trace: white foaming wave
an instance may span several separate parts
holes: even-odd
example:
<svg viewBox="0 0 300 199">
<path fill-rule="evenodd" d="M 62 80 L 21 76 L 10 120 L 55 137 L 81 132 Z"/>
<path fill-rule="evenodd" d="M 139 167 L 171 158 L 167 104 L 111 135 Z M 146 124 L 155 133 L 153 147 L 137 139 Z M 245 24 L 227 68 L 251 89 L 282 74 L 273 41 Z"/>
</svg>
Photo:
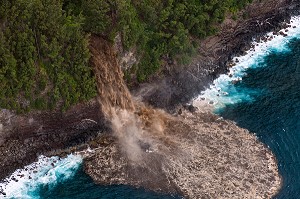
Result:
<svg viewBox="0 0 300 199">
<path fill-rule="evenodd" d="M 251 68 L 263 67 L 266 65 L 263 65 L 264 58 L 272 52 L 285 52 L 289 51 L 288 44 L 292 39 L 296 38 L 300 38 L 300 16 L 296 16 L 291 18 L 288 28 L 281 30 L 286 36 L 280 35 L 275 35 L 271 32 L 266 34 L 268 40 L 264 42 L 253 41 L 251 50 L 246 51 L 245 55 L 233 58 L 235 65 L 228 70 L 230 71 L 226 74 L 223 74 L 218 77 L 209 88 L 202 92 L 195 100 L 196 101 L 205 99 L 217 109 L 225 107 L 226 105 L 238 103 L 244 101 L 249 101 L 253 100 L 251 97 L 251 92 L 255 92 L 257 91 L 251 90 L 241 92 L 237 90 L 234 84 L 242 80 L 242 78 L 246 75 L 246 69 Z"/>
<path fill-rule="evenodd" d="M 36 199 L 40 198 L 38 191 L 41 187 L 47 186 L 51 189 L 59 182 L 61 182 L 73 176 L 76 170 L 78 169 L 82 162 L 82 157 L 79 155 L 75 155 L 71 154 L 64 158 L 60 158 L 56 156 L 53 157 L 39 156 L 38 161 L 26 166 L 22 169 L 17 170 L 9 177 L 4 180 L 0 185 L 0 198 L 21 199 Z"/>
</svg>

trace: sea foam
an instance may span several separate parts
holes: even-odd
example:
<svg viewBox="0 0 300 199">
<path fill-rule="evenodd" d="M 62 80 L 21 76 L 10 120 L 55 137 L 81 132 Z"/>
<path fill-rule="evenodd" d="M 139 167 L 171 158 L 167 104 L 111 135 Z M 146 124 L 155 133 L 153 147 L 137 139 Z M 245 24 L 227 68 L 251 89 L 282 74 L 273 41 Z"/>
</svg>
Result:
<svg viewBox="0 0 300 199">
<path fill-rule="evenodd" d="M 233 58 L 234 66 L 230 68 L 228 73 L 220 75 L 213 83 L 210 87 L 201 93 L 194 101 L 199 101 L 205 99 L 209 103 L 214 105 L 217 110 L 222 108 L 226 106 L 226 105 L 238 103 L 244 101 L 253 101 L 252 94 L 261 92 L 257 90 L 247 90 L 239 91 L 235 84 L 242 80 L 245 75 L 247 75 L 246 70 L 250 68 L 264 67 L 266 65 L 262 64 L 266 56 L 273 52 L 285 52 L 289 51 L 288 44 L 292 39 L 300 37 L 300 16 L 296 16 L 291 18 L 288 28 L 281 30 L 287 36 L 273 34 L 272 32 L 266 34 L 266 38 L 273 38 L 266 41 L 257 41 L 253 40 L 252 44 L 252 48 L 247 51 L 245 55 Z"/>
<path fill-rule="evenodd" d="M 16 170 L 12 175 L 0 183 L 0 198 L 21 199 L 40 199 L 39 190 L 46 187 L 51 190 L 56 184 L 64 181 L 72 177 L 80 166 L 82 162 L 82 157 L 79 155 L 73 155 L 71 154 L 64 158 L 60 158 L 56 156 L 50 157 L 40 156 L 37 161 L 21 169 Z"/>
</svg>

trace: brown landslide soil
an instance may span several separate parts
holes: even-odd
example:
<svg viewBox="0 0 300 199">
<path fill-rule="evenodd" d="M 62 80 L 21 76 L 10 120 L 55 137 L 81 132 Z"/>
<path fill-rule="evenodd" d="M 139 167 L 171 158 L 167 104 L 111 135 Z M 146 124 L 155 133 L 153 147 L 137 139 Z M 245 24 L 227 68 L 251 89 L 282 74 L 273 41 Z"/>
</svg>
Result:
<svg viewBox="0 0 300 199">
<path fill-rule="evenodd" d="M 136 96 L 142 96 L 143 101 L 154 106 L 171 110 L 178 104 L 187 102 L 212 82 L 213 79 L 219 74 L 225 72 L 227 68 L 226 63 L 233 55 L 241 53 L 247 48 L 252 37 L 281 27 L 279 23 L 289 19 L 291 15 L 299 14 L 299 1 L 295 0 L 265 0 L 260 2 L 256 1 L 246 9 L 248 16 L 246 20 L 235 21 L 228 19 L 223 23 L 219 34 L 208 38 L 201 42 L 201 46 L 199 49 L 199 54 L 190 65 L 180 69 L 181 68 L 171 66 L 172 71 L 165 71 L 165 76 L 151 83 L 143 84 L 138 88 L 131 90 Z M 75 106 L 64 114 L 55 111 L 51 112 L 38 112 L 22 115 L 16 115 L 5 110 L 0 111 L 0 121 L 1 125 L 0 132 L 0 164 L 1 168 L 0 173 L 0 178 L 3 178 L 16 169 L 28 164 L 36 159 L 39 154 L 49 152 L 58 149 L 63 149 L 80 144 L 84 144 L 89 138 L 97 135 L 99 131 L 107 128 L 103 118 L 103 114 L 98 111 L 100 106 L 94 99 L 92 103 L 82 103 Z M 84 120 L 86 124 L 81 128 L 77 128 Z M 96 121 L 96 123 L 85 120 L 86 118 Z"/>
</svg>

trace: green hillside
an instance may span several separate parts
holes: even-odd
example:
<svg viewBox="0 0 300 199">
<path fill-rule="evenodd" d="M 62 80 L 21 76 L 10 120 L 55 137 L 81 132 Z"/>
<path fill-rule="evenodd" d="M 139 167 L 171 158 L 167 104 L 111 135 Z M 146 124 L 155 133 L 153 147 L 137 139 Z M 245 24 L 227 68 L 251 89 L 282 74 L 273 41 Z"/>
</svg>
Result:
<svg viewBox="0 0 300 199">
<path fill-rule="evenodd" d="M 91 98 L 96 95 L 96 89 L 94 77 L 88 61 L 90 56 L 88 48 L 88 34 L 97 34 L 112 41 L 119 32 L 121 34 L 123 46 L 127 49 L 136 47 L 140 61 L 138 65 L 133 67 L 129 73 L 134 73 L 137 81 L 141 82 L 160 68 L 162 57 L 175 60 L 180 63 L 187 63 L 194 52 L 197 45 L 194 41 L 216 33 L 218 24 L 223 21 L 226 13 L 235 13 L 252 0 L 168 0 L 164 1 L 156 0 L 63 0 L 1 0 L 0 5 L 0 108 L 16 109 L 19 113 L 33 109 L 52 109 L 57 107 L 64 111 L 71 105 Z"/>
</svg>

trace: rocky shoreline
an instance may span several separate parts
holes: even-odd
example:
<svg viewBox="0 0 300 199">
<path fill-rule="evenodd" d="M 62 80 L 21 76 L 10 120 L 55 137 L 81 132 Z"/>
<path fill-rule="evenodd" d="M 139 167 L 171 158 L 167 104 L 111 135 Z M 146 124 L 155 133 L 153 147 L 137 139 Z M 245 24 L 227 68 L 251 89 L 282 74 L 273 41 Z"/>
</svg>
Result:
<svg viewBox="0 0 300 199">
<path fill-rule="evenodd" d="M 94 100 L 93 100 L 85 104 L 80 104 L 73 107 L 65 113 L 55 112 L 35 112 L 25 115 L 17 115 L 7 110 L 0 110 L 0 121 L 1 125 L 0 132 L 0 169 L 0 179 L 3 179 L 8 176 L 17 169 L 36 161 L 38 156 L 43 154 L 48 156 L 55 155 L 60 155 L 62 156 L 75 151 L 82 150 L 88 147 L 88 143 L 100 133 L 110 131 L 107 124 L 104 123 L 104 118 L 100 111 L 99 104 Z"/>
<path fill-rule="evenodd" d="M 236 126 L 233 122 L 227 121 L 211 113 L 204 105 L 193 113 L 183 110 L 180 116 L 171 118 L 155 111 L 146 114 L 147 119 L 142 126 L 147 126 L 146 123 L 151 123 L 150 128 L 144 128 L 141 137 L 137 136 L 140 149 L 133 159 L 132 149 L 137 152 L 136 146 L 129 149 L 122 147 L 122 141 L 111 136 L 104 134 L 98 138 L 98 145 L 93 154 L 84 160 L 84 168 L 86 173 L 91 176 L 96 183 L 107 185 L 116 184 L 122 184 L 146 188 L 154 191 L 179 194 L 187 198 L 270 198 L 278 192 L 281 186 L 281 179 L 279 175 L 275 158 L 271 151 L 265 146 L 251 133 Z M 163 130 L 156 130 L 153 125 L 157 125 L 160 119 Z M 131 137 L 130 133 L 126 136 Z"/>
<path fill-rule="evenodd" d="M 174 63 L 166 64 L 163 77 L 159 76 L 154 78 L 148 83 L 143 84 L 131 91 L 146 103 L 156 107 L 166 109 L 170 112 L 174 112 L 174 108 L 179 104 L 187 103 L 205 89 L 221 74 L 228 72 L 232 58 L 243 54 L 249 49 L 254 38 L 257 40 L 263 40 L 265 34 L 272 31 L 277 32 L 285 28 L 287 23 L 291 17 L 300 14 L 300 2 L 296 0 L 266 0 L 262 1 L 256 0 L 242 12 L 238 14 L 238 20 L 234 20 L 229 17 L 222 23 L 218 34 L 199 41 L 198 54 L 188 66 L 178 66 Z"/>
<path fill-rule="evenodd" d="M 267 32 L 277 30 L 284 27 L 284 21 L 289 19 L 292 15 L 299 14 L 300 3 L 295 0 L 266 0 L 262 2 L 256 1 L 245 10 L 249 14 L 246 19 L 235 21 L 228 19 L 223 23 L 219 34 L 208 38 L 202 41 L 199 50 L 199 54 L 190 65 L 181 68 L 172 63 L 166 67 L 163 78 L 157 79 L 132 90 L 135 96 L 141 98 L 144 102 L 153 106 L 165 109 L 171 112 L 176 112 L 177 105 L 183 104 L 188 102 L 208 86 L 218 75 L 227 71 L 228 65 L 228 61 L 235 55 L 241 54 L 250 47 L 249 44 L 253 37 L 258 37 Z M 47 112 L 36 112 L 24 115 L 17 115 L 4 109 L 0 113 L 0 165 L 0 179 L 4 179 L 15 170 L 35 161 L 40 154 L 49 155 L 64 155 L 68 153 L 84 149 L 90 146 L 96 148 L 100 146 L 112 146 L 117 147 L 113 139 L 110 135 L 111 130 L 110 123 L 105 120 L 97 100 L 92 100 L 91 102 L 79 104 L 71 108 L 70 110 L 63 114 L 57 111 Z M 262 186 L 268 190 L 267 197 L 277 193 L 280 182 L 275 160 L 271 152 L 260 143 L 256 141 L 259 150 L 265 153 L 261 156 L 263 161 L 262 165 L 266 166 L 271 165 L 267 172 L 275 178 L 270 180 L 274 183 L 274 188 L 264 182 L 260 182 L 258 176 L 256 187 Z M 184 193 L 182 187 L 178 187 L 174 178 L 169 190 L 164 191 Z M 103 181 L 96 178 L 98 174 L 94 176 L 95 181 L 110 184 L 114 182 L 119 183 L 126 182 L 117 180 Z M 87 159 L 86 164 L 87 173 L 95 172 L 88 169 L 89 162 L 95 161 L 95 159 Z M 191 120 L 195 122 L 194 117 L 198 117 L 197 114 L 193 116 L 189 116 Z M 134 181 L 131 185 L 136 185 L 140 186 L 139 182 Z M 249 132 L 243 131 L 243 136 L 247 136 Z M 249 135 L 252 142 L 255 138 Z M 235 129 L 234 125 L 225 121 Z M 148 188 L 158 190 L 154 186 Z M 107 151 L 108 155 L 112 151 Z M 241 12 L 239 16 L 244 15 Z M 104 171 L 100 169 L 99 172 Z"/>
</svg>

